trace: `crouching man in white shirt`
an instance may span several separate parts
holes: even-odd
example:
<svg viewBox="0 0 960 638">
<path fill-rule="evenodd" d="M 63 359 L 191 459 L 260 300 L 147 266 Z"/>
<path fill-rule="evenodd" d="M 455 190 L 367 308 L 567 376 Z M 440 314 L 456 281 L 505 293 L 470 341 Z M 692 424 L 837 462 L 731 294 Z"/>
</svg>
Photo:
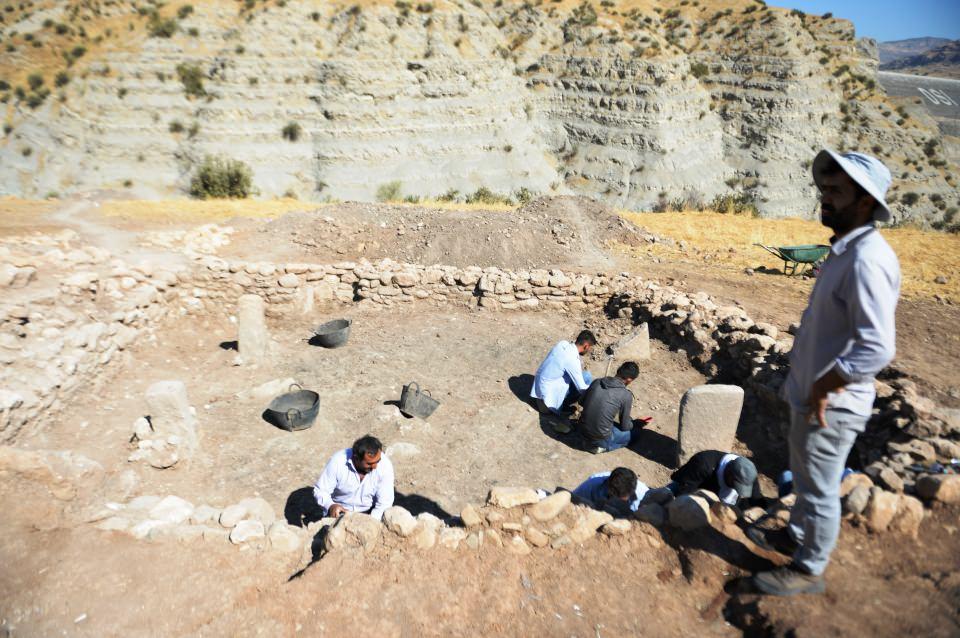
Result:
<svg viewBox="0 0 960 638">
<path fill-rule="evenodd" d="M 347 512 L 366 513 L 378 520 L 382 520 L 383 512 L 394 504 L 394 472 L 392 464 L 383 452 L 383 444 L 370 434 L 356 440 L 350 448 L 338 451 L 328 462 L 313 489 L 315 499 L 327 517 L 338 517 Z"/>
</svg>

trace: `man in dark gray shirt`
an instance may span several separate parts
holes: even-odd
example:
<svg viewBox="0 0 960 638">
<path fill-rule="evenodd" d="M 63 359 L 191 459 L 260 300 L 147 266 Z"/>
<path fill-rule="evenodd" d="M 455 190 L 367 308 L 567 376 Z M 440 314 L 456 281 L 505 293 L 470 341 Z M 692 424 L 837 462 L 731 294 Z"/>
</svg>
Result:
<svg viewBox="0 0 960 638">
<path fill-rule="evenodd" d="M 619 367 L 615 376 L 598 379 L 592 382 L 581 402 L 583 409 L 579 421 L 579 431 L 585 442 L 587 449 L 593 453 L 607 452 L 628 446 L 634 441 L 639 428 L 634 430 L 631 415 L 633 396 L 627 387 L 639 374 L 639 366 L 633 362 L 626 362 Z"/>
</svg>

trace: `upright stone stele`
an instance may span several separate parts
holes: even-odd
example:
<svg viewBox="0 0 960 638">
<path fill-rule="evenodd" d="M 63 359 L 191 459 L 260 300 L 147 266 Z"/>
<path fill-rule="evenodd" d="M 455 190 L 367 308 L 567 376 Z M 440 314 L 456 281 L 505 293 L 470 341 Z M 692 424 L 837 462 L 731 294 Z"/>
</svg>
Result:
<svg viewBox="0 0 960 638">
<path fill-rule="evenodd" d="M 265 318 L 265 305 L 263 299 L 257 295 L 247 294 L 240 297 L 238 301 L 238 322 L 239 326 L 238 349 L 244 364 L 256 364 L 261 362 L 267 354 L 269 339 Z"/>
<path fill-rule="evenodd" d="M 680 405 L 678 439 L 678 467 L 689 460 L 695 453 L 706 450 L 730 451 L 734 444 L 737 427 L 743 403 L 744 391 L 740 386 L 712 384 L 699 386 L 689 389 L 682 398 Z"/>
</svg>

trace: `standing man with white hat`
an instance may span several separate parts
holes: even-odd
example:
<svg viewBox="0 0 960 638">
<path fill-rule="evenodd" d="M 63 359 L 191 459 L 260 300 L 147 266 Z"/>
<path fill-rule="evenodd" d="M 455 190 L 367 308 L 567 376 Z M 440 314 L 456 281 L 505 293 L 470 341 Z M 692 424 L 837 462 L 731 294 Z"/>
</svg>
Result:
<svg viewBox="0 0 960 638">
<path fill-rule="evenodd" d="M 890 221 L 891 214 L 884 197 L 892 179 L 889 170 L 876 158 L 855 152 L 840 154 L 825 149 L 816 156 L 812 166 L 813 178 L 821 194 L 821 222 L 834 231 L 829 255 L 820 270 L 790 356 L 790 373 L 782 391 L 791 408 L 789 440 L 790 460 L 797 496 L 788 528 L 772 531 L 751 527 L 747 535 L 759 546 L 793 555 L 792 564 L 753 576 L 756 589 L 771 596 L 822 592 L 826 589 L 823 574 L 839 535 L 841 511 L 839 493 L 840 479 L 848 455 L 858 434 L 863 432 L 870 417 L 875 396 L 874 378 L 893 358 L 895 351 L 895 312 L 900 290 L 900 269 L 896 255 L 874 226 L 876 222 Z"/>
</svg>

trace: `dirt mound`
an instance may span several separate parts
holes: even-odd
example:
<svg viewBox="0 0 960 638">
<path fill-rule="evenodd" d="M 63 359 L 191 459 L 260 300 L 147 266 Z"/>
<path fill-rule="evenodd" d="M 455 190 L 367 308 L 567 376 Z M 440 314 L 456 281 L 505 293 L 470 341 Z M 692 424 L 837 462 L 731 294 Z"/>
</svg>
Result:
<svg viewBox="0 0 960 638">
<path fill-rule="evenodd" d="M 398 261 L 427 264 L 441 263 L 459 266 L 495 266 L 514 269 L 555 267 L 559 268 L 608 269 L 615 265 L 603 248 L 613 241 L 634 245 L 641 240 L 640 231 L 601 203 L 579 197 L 564 196 L 537 199 L 514 211 L 460 211 L 416 206 L 358 203 L 344 203 L 308 212 L 291 213 L 262 226 L 254 226 L 252 222 L 236 221 L 240 230 L 223 256 L 251 259 L 258 254 L 270 254 L 274 260 L 305 261 L 338 256 L 345 260 L 389 258 Z"/>
</svg>

